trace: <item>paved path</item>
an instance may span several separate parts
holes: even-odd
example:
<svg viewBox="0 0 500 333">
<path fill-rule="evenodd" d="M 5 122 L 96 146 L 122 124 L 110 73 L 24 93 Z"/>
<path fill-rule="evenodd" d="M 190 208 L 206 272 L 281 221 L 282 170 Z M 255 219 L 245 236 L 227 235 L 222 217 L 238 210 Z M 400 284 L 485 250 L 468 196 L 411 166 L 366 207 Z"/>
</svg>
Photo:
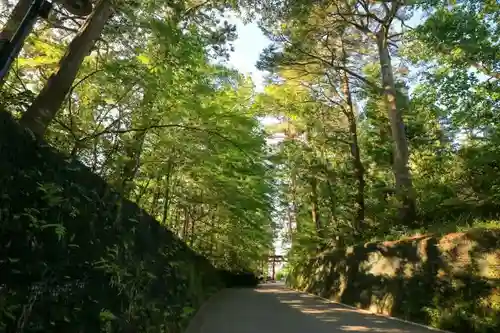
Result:
<svg viewBox="0 0 500 333">
<path fill-rule="evenodd" d="M 202 307 L 189 326 L 186 333 L 345 333 L 352 332 L 403 333 L 430 333 L 435 331 L 393 320 L 380 316 L 372 315 L 337 304 L 328 302 L 319 298 L 287 289 L 283 285 L 273 284 L 266 284 L 254 289 L 228 289 L 217 295 Z"/>
</svg>

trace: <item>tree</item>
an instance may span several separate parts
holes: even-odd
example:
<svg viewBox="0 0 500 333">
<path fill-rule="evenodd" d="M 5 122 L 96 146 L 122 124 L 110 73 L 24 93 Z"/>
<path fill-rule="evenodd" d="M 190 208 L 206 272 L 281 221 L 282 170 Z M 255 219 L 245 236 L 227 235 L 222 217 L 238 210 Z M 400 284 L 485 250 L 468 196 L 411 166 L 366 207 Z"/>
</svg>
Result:
<svg viewBox="0 0 500 333">
<path fill-rule="evenodd" d="M 57 72 L 52 75 L 31 105 L 21 117 L 21 123 L 32 131 L 36 136 L 43 136 L 47 128 L 61 107 L 70 90 L 85 57 L 89 54 L 115 11 L 123 10 L 124 14 L 118 16 L 125 16 L 123 24 L 129 20 L 127 6 L 135 8 L 135 3 L 119 3 L 115 5 L 109 0 L 100 0 L 95 6 L 93 11 L 70 44 L 66 53 L 61 60 Z M 189 24 L 190 18 L 186 20 L 185 15 L 191 15 L 193 20 L 197 20 L 196 13 L 202 6 L 189 7 L 184 3 L 172 3 L 173 15 L 161 7 L 162 14 L 174 24 L 179 24 L 184 20 Z M 210 29 L 207 38 L 211 38 L 218 55 L 226 50 L 220 47 L 232 33 L 233 29 L 230 25 L 226 24 L 220 29 Z M 207 3 L 210 10 L 218 5 L 216 0 L 215 5 Z M 151 6 L 146 3 L 144 7 L 150 10 Z M 212 21 L 211 16 L 207 21 Z"/>
<path fill-rule="evenodd" d="M 50 77 L 42 90 L 35 99 L 31 105 L 21 117 L 20 122 L 24 126 L 29 129 L 37 136 L 43 137 L 47 128 L 59 110 L 74 81 L 83 60 L 89 53 L 100 35 L 107 21 L 111 16 L 113 12 L 112 2 L 109 0 L 100 0 L 96 5 L 92 13 L 81 28 L 78 34 L 69 45 L 66 53 L 60 61 L 58 71 Z"/>
<path fill-rule="evenodd" d="M 411 224 L 415 219 L 415 200 L 410 171 L 408 167 L 408 149 L 403 122 L 402 109 L 398 109 L 400 94 L 397 95 L 389 49 L 389 44 L 394 35 L 392 31 L 394 19 L 405 19 L 403 4 L 396 1 L 380 4 L 372 4 L 362 0 L 332 3 L 319 1 L 312 3 L 298 2 L 291 6 L 286 2 L 270 5 L 264 2 L 263 7 L 272 8 L 269 14 L 264 15 L 263 24 L 269 35 L 282 45 L 288 45 L 288 52 L 305 53 L 308 57 L 303 64 L 311 65 L 311 61 L 326 68 L 338 70 L 364 83 L 367 81 L 358 70 L 353 69 L 351 61 L 342 56 L 342 46 L 332 44 L 331 39 L 340 38 L 344 44 L 349 43 L 357 45 L 350 54 L 357 54 L 357 66 L 361 65 L 373 49 L 371 45 L 375 45 L 381 72 L 380 86 L 373 81 L 368 83 L 372 86 L 378 86 L 381 93 L 385 96 L 388 119 L 391 125 L 391 136 L 393 140 L 393 168 L 396 184 L 396 191 L 401 201 L 400 218 L 405 223 Z M 328 55 L 333 45 L 340 54 Z M 319 45 L 310 46 L 311 42 L 319 40 Z M 320 39 L 303 39 L 305 35 Z M 267 53 L 272 54 L 274 49 L 269 49 Z M 285 28 L 279 28 L 280 23 Z"/>
<path fill-rule="evenodd" d="M 47 141 L 73 159 L 80 160 L 115 187 L 123 196 L 135 201 L 199 252 L 209 257 L 220 267 L 254 269 L 264 254 L 271 250 L 274 231 L 272 208 L 274 186 L 265 143 L 265 133 L 260 129 L 252 103 L 253 90 L 250 82 L 235 71 L 214 63 L 228 56 L 235 33 L 234 27 L 217 14 L 223 14 L 228 5 L 225 1 L 195 2 L 168 2 L 146 1 L 139 4 L 113 2 L 113 13 L 97 28 L 90 19 L 82 27 L 56 10 L 54 18 L 35 27 L 35 33 L 29 37 L 3 92 L 4 101 L 19 100 L 17 96 L 25 96 L 26 103 L 7 103 L 10 111 L 21 114 L 23 125 L 33 115 L 40 117 L 41 105 L 50 104 L 50 117 L 43 118 L 39 131 Z M 78 44 L 77 40 L 89 35 L 89 25 L 95 28 L 91 43 Z M 27 112 L 23 112 L 32 97 L 41 87 L 41 92 Z M 50 97 L 57 93 L 59 103 Z M 54 89 L 65 86 L 66 92 Z M 45 78 L 50 75 L 51 79 L 44 85 Z M 59 83 L 52 85 L 55 76 Z"/>
<path fill-rule="evenodd" d="M 16 4 L 6 22 L 0 33 L 0 45 L 4 44 L 6 41 L 10 41 L 14 35 L 22 20 L 28 11 L 31 5 L 32 1 L 28 0 L 19 0 Z"/>
</svg>

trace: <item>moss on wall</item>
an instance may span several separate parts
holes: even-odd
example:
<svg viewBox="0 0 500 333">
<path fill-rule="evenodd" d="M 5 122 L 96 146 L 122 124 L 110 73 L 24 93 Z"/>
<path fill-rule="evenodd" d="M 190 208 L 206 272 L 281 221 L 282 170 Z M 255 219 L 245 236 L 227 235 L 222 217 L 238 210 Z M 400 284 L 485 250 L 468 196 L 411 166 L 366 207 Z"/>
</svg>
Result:
<svg viewBox="0 0 500 333">
<path fill-rule="evenodd" d="M 222 287 L 220 275 L 207 259 L 195 253 L 179 239 L 133 203 L 120 198 L 104 181 L 78 162 L 65 160 L 64 156 L 42 142 L 37 142 L 17 125 L 6 112 L 0 112 L 0 332 L 178 332 L 201 303 L 212 293 Z"/>
<path fill-rule="evenodd" d="M 324 297 L 379 313 L 383 313 L 457 332 L 471 333 L 475 332 L 486 333 L 500 332 L 500 230 L 477 229 L 462 233 L 455 233 L 442 236 L 424 235 L 392 242 L 369 243 L 344 249 L 334 249 L 324 252 L 312 259 L 295 263 L 288 277 L 288 284 L 292 287 L 320 295 Z"/>
</svg>

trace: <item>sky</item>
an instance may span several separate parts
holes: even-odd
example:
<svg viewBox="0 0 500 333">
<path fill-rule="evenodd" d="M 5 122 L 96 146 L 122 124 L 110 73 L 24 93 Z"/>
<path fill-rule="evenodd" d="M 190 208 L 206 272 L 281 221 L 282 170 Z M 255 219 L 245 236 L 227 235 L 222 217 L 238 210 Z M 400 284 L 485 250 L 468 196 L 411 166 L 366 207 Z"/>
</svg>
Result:
<svg viewBox="0 0 500 333">
<path fill-rule="evenodd" d="M 252 23 L 245 24 L 233 14 L 228 20 L 229 23 L 236 25 L 238 37 L 234 44 L 235 51 L 231 55 L 228 66 L 237 69 L 243 74 L 251 76 L 257 92 L 262 92 L 265 86 L 265 73 L 258 70 L 255 66 L 263 49 L 267 47 L 271 42 L 262 32 L 256 23 L 252 22 Z M 263 126 L 279 122 L 275 117 L 265 117 L 260 119 Z M 277 140 L 271 139 L 269 140 L 275 142 Z"/>
<path fill-rule="evenodd" d="M 264 73 L 256 68 L 255 65 L 259 58 L 260 52 L 272 42 L 267 38 L 265 37 L 256 23 L 252 23 L 244 24 L 240 19 L 233 17 L 227 21 L 236 25 L 238 35 L 238 39 L 234 43 L 234 51 L 231 56 L 228 65 L 235 68 L 245 75 L 250 75 L 255 85 L 256 90 L 259 92 L 263 91 L 264 87 Z M 283 248 L 284 244 L 282 242 L 281 237 L 278 237 L 274 243 L 276 254 L 283 254 L 287 251 Z M 277 120 L 269 118 L 261 120 L 264 125 L 271 123 Z M 281 265 L 275 269 L 278 271 L 282 265 Z"/>
<path fill-rule="evenodd" d="M 258 70 L 255 65 L 259 58 L 261 51 L 268 46 L 271 42 L 261 31 L 257 24 L 253 22 L 252 23 L 244 24 L 240 19 L 233 15 L 228 20 L 228 22 L 236 25 L 238 36 L 237 40 L 234 43 L 235 50 L 232 54 L 229 61 L 229 66 L 233 67 L 239 70 L 241 73 L 250 75 L 256 87 L 257 91 L 262 91 L 264 87 L 264 73 Z M 422 18 L 421 13 L 418 12 L 406 23 L 410 26 L 416 26 Z"/>
<path fill-rule="evenodd" d="M 271 42 L 261 31 L 256 23 L 250 23 L 244 24 L 240 19 L 235 16 L 231 16 L 228 20 L 228 22 L 236 25 L 238 37 L 234 44 L 235 51 L 231 54 L 228 66 L 237 69 L 243 74 L 251 76 L 252 79 L 258 92 L 263 91 L 265 84 L 264 73 L 258 70 L 255 66 L 263 49 L 267 47 Z M 422 18 L 421 13 L 417 13 L 406 23 L 413 27 L 417 25 Z M 282 254 L 287 251 L 283 247 L 282 240 L 279 238 L 275 240 L 276 254 Z M 266 118 L 261 120 L 264 125 L 276 122 L 277 120 L 273 118 Z"/>
<path fill-rule="evenodd" d="M 256 23 L 251 23 L 245 24 L 239 19 L 235 17 L 231 17 L 228 22 L 236 25 L 238 35 L 238 39 L 234 43 L 235 50 L 231 56 L 229 61 L 229 65 L 239 70 L 241 73 L 250 75 L 256 87 L 257 91 L 262 91 L 264 87 L 264 73 L 258 70 L 255 65 L 259 58 L 260 52 L 272 42 L 266 37 L 265 37 Z"/>
</svg>

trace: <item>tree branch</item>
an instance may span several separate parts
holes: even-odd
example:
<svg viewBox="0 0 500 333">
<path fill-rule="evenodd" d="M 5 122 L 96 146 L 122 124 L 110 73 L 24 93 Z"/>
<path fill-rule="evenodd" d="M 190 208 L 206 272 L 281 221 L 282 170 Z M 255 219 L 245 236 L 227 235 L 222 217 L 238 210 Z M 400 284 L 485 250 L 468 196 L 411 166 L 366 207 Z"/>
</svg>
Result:
<svg viewBox="0 0 500 333">
<path fill-rule="evenodd" d="M 253 159 L 244 149 L 232 140 L 223 135 L 216 131 L 197 127 L 178 124 L 165 124 L 161 125 L 152 125 L 147 127 L 141 128 L 134 128 L 119 130 L 121 129 L 115 130 L 105 130 L 95 134 L 91 137 L 85 139 L 92 139 L 104 134 L 114 133 L 117 134 L 122 134 L 132 132 L 145 132 L 152 129 L 173 128 L 180 128 L 182 129 L 203 132 L 216 136 L 225 141 L 233 145 L 234 146 L 249 158 Z"/>
</svg>

